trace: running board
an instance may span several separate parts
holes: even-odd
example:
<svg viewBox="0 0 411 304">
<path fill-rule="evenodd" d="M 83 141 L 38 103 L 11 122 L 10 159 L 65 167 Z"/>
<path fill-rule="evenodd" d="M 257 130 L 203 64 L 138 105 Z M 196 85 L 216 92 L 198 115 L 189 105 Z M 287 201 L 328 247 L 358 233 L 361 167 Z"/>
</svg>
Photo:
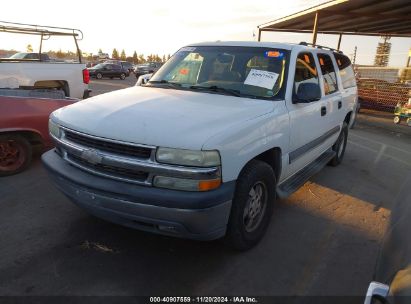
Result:
<svg viewBox="0 0 411 304">
<path fill-rule="evenodd" d="M 327 150 L 329 151 L 324 152 L 321 156 L 298 172 L 292 177 L 277 186 L 277 196 L 282 199 L 287 197 L 297 190 L 312 176 L 317 173 L 335 156 L 336 152 L 331 150 Z"/>
</svg>

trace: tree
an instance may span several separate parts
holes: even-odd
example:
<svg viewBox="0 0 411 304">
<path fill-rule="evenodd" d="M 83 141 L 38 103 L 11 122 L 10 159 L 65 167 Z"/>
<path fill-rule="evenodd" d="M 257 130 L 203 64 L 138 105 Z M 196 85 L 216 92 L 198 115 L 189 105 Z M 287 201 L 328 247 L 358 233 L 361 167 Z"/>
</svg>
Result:
<svg viewBox="0 0 411 304">
<path fill-rule="evenodd" d="M 146 61 L 146 59 L 145 59 L 143 54 L 140 54 L 138 57 L 138 63 L 145 63 Z"/>
<path fill-rule="evenodd" d="M 138 57 L 138 56 L 136 52 L 137 51 L 134 51 L 133 55 L 132 59 L 133 57 L 133 62 L 134 64 L 138 64 L 138 60 L 139 62 Z"/>
<path fill-rule="evenodd" d="M 169 53 L 167 59 L 168 61 L 171 57 L 171 55 Z"/>
<path fill-rule="evenodd" d="M 162 60 L 163 63 L 166 62 L 166 57 L 167 56 L 163 55 Z"/>
<path fill-rule="evenodd" d="M 98 53 L 98 54 L 102 54 L 103 53 L 101 48 L 99 48 Z"/>
<path fill-rule="evenodd" d="M 57 50 L 56 57 L 60 59 L 65 57 L 65 54 L 64 53 L 60 48 L 58 52 Z"/>
<path fill-rule="evenodd" d="M 114 48 L 112 54 L 112 58 L 117 59 L 119 59 L 119 55 L 117 50 L 115 49 L 117 48 Z"/>
<path fill-rule="evenodd" d="M 27 52 L 33 52 L 33 48 L 31 44 L 28 44 L 26 48 L 27 48 Z"/>
<path fill-rule="evenodd" d="M 125 61 L 127 57 L 126 56 L 124 48 L 121 53 L 121 57 L 120 55 L 121 60 Z"/>
</svg>

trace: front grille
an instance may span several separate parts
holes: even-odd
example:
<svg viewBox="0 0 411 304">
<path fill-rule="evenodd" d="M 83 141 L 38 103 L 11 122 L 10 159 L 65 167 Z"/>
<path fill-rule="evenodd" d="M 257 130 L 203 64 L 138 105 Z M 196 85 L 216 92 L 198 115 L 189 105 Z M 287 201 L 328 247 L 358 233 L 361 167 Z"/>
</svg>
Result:
<svg viewBox="0 0 411 304">
<path fill-rule="evenodd" d="M 107 141 L 100 139 L 90 137 L 66 130 L 65 131 L 65 138 L 72 142 L 88 148 L 92 148 L 108 152 L 115 154 L 144 159 L 149 159 L 152 151 L 152 149 L 144 147 L 135 146 Z"/>
<path fill-rule="evenodd" d="M 96 173 L 101 173 L 109 175 L 114 177 L 123 178 L 140 182 L 145 182 L 148 177 L 148 173 L 146 172 L 132 170 L 123 168 L 115 167 L 103 164 L 93 164 L 83 159 L 72 154 L 67 154 L 68 160 L 75 164 L 77 164 L 84 168 L 92 171 Z"/>
</svg>

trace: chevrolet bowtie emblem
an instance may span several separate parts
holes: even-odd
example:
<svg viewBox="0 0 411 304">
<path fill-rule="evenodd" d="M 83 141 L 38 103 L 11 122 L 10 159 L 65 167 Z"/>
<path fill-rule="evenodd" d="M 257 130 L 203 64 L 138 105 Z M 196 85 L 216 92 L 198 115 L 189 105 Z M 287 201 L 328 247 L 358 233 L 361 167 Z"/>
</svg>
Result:
<svg viewBox="0 0 411 304">
<path fill-rule="evenodd" d="M 97 151 L 92 149 L 87 149 L 89 150 L 84 150 L 81 155 L 81 158 L 87 161 L 92 164 L 97 164 L 101 163 L 102 159 L 102 157 Z"/>
</svg>

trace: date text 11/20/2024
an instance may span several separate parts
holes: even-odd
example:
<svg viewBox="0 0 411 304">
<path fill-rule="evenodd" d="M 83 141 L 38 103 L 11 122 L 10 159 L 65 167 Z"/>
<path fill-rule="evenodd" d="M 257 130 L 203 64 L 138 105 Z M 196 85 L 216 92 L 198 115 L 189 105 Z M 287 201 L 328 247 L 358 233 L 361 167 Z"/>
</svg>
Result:
<svg viewBox="0 0 411 304">
<path fill-rule="evenodd" d="M 227 297 L 203 297 L 200 296 L 196 297 L 150 297 L 150 303 L 258 303 L 258 300 L 254 297 L 245 297 L 241 296 Z"/>
</svg>

